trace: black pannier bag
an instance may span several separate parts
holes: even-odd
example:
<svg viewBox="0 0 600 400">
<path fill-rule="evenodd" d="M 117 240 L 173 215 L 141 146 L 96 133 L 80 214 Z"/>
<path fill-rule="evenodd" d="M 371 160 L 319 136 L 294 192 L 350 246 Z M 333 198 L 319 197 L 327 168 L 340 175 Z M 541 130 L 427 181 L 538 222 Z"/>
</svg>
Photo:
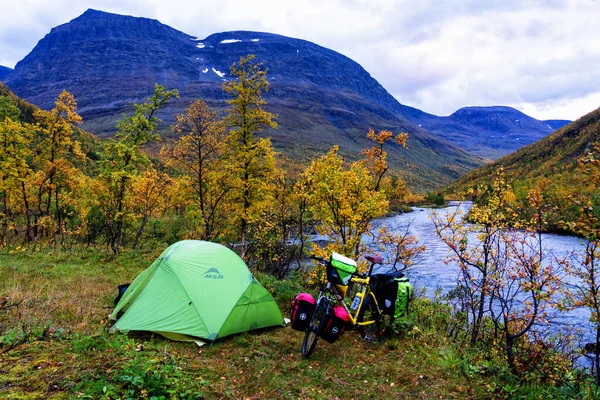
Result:
<svg viewBox="0 0 600 400">
<path fill-rule="evenodd" d="M 334 343 L 341 336 L 345 330 L 350 324 L 350 317 L 348 313 L 343 306 L 339 305 L 335 305 L 333 308 L 333 312 L 329 319 L 327 320 L 324 328 L 320 335 L 325 340 L 330 343 Z"/>
<path fill-rule="evenodd" d="M 395 309 L 395 305 L 398 293 L 398 282 L 394 279 L 396 275 L 401 275 L 399 274 L 378 274 L 373 276 L 371 287 L 377 300 L 379 307 L 383 313 L 394 317 Z"/>
<path fill-rule="evenodd" d="M 293 299 L 290 311 L 290 317 L 292 330 L 305 331 L 308 327 L 315 309 L 315 301 L 312 295 L 305 293 L 300 293 Z"/>
</svg>

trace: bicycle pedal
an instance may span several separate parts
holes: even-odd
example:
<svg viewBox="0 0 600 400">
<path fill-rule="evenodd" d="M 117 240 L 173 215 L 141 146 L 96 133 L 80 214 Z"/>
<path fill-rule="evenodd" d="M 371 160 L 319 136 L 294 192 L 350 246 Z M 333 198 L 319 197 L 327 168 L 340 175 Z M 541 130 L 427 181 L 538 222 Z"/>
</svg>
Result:
<svg viewBox="0 0 600 400">
<path fill-rule="evenodd" d="M 373 339 L 372 336 L 367 335 L 367 336 L 364 337 L 364 341 L 369 343 L 372 342 Z"/>
</svg>

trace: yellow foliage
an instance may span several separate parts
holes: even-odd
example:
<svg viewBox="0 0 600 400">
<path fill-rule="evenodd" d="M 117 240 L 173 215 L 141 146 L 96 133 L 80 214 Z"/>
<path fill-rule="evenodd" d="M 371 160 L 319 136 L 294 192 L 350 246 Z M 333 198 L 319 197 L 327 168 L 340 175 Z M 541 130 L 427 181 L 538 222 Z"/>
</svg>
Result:
<svg viewBox="0 0 600 400">
<path fill-rule="evenodd" d="M 269 90 L 269 83 L 266 78 L 267 70 L 259 63 L 253 64 L 254 55 L 239 58 L 241 59 L 230 67 L 230 75 L 236 79 L 224 83 L 223 90 L 234 97 L 226 102 L 230 105 L 224 123 L 230 127 L 224 159 L 223 167 L 231 181 L 231 189 L 228 194 L 228 210 L 235 241 L 241 243 L 241 256 L 245 259 L 250 230 L 262 222 L 261 217 L 269 206 L 273 204 L 276 177 L 280 174 L 275 165 L 275 154 L 270 140 L 265 138 L 257 138 L 253 135 L 266 127 L 276 128 L 275 115 L 261 108 L 266 103 L 261 94 Z"/>
<path fill-rule="evenodd" d="M 166 144 L 160 151 L 168 166 L 173 166 L 186 174 L 177 181 L 184 193 L 177 195 L 179 204 L 185 204 L 190 208 L 188 212 L 193 224 L 192 230 L 188 235 L 192 238 L 198 238 L 204 240 L 213 240 L 224 233 L 224 228 L 226 194 L 232 187 L 232 177 L 224 168 L 223 155 L 227 137 L 223 121 L 217 118 L 217 114 L 203 100 L 195 100 L 183 114 L 177 115 L 176 119 L 177 123 L 170 128 L 179 136 L 174 144 Z"/>
<path fill-rule="evenodd" d="M 365 157 L 364 162 L 374 178 L 374 183 L 373 190 L 378 191 L 383 177 L 389 168 L 387 161 L 387 153 L 383 149 L 384 144 L 393 136 L 392 132 L 386 130 L 382 130 L 377 135 L 371 128 L 366 135 L 368 139 L 376 143 L 376 145 L 370 148 L 362 150 L 361 154 Z M 396 136 L 396 142 L 406 148 L 406 141 L 408 137 L 408 133 L 401 133 Z"/>
<path fill-rule="evenodd" d="M 371 220 L 385 214 L 389 205 L 384 193 L 372 190 L 373 177 L 362 163 L 356 162 L 345 168 L 343 158 L 338 155 L 338 147 L 334 146 L 327 154 L 313 161 L 302 175 L 300 182 L 295 186 L 295 191 L 301 195 L 306 196 L 313 218 L 320 223 L 316 226 L 318 233 L 328 236 L 333 242 L 327 245 L 327 252 L 334 251 L 356 258 L 362 251 L 361 241 L 362 235 L 369 230 Z"/>
</svg>

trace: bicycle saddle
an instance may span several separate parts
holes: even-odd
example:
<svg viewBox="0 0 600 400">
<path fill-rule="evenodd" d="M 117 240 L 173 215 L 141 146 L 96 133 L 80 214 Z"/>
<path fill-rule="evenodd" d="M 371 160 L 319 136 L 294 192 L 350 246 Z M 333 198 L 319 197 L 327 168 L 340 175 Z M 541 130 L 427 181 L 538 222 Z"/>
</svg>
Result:
<svg viewBox="0 0 600 400">
<path fill-rule="evenodd" d="M 383 261 L 383 256 L 379 255 L 369 255 L 365 256 L 365 259 L 375 264 L 381 264 Z"/>
</svg>

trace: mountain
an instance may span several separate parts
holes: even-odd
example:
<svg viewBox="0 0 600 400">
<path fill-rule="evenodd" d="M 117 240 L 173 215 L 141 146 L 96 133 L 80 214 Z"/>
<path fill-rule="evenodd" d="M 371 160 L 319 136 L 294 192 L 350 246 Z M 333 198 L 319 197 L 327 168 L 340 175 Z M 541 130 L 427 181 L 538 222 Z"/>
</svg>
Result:
<svg viewBox="0 0 600 400">
<path fill-rule="evenodd" d="M 543 122 L 545 123 L 553 129 L 556 130 L 561 128 L 567 125 L 573 121 L 567 120 L 544 120 Z"/>
<path fill-rule="evenodd" d="M 481 184 L 487 184 L 494 173 L 499 167 L 503 167 L 506 180 L 512 187 L 518 201 L 524 201 L 530 188 L 535 187 L 541 188 L 544 194 L 544 198 L 555 208 L 546 215 L 553 230 L 560 226 L 559 221 L 574 221 L 577 216 L 579 207 L 569 198 L 583 195 L 598 196 L 590 191 L 588 179 L 581 173 L 578 161 L 591 148 L 593 143 L 600 142 L 600 108 L 599 108 L 542 139 L 494 162 L 477 169 L 464 176 L 446 188 L 447 192 L 460 195 L 466 193 L 468 189 Z"/>
<path fill-rule="evenodd" d="M 539 121 L 511 107 L 497 106 L 490 107 L 465 107 L 446 117 L 436 116 L 411 107 L 405 107 L 403 114 L 409 120 L 466 150 L 481 157 L 491 159 L 497 159 L 533 142 L 537 141 L 570 122 L 562 120 Z"/>
<path fill-rule="evenodd" d="M 55 97 L 64 89 L 74 94 L 78 102 L 85 129 L 106 137 L 114 133 L 116 119 L 132 110 L 132 103 L 142 101 L 153 92 L 155 82 L 180 91 L 181 98 L 161 113 L 167 125 L 196 98 L 202 98 L 214 107 L 223 109 L 227 98 L 222 89 L 222 83 L 230 78 L 229 67 L 242 56 L 252 54 L 267 67 L 271 88 L 266 96 L 267 110 L 278 114 L 279 130 L 266 130 L 263 135 L 271 137 L 276 148 L 296 160 L 304 161 L 336 144 L 351 158 L 357 158 L 362 148 L 371 145 L 364 137 L 369 128 L 409 132 L 408 151 L 393 144 L 389 152 L 392 167 L 402 171 L 410 187 L 423 190 L 439 186 L 482 164 L 482 160 L 420 128 L 402 116 L 403 106 L 392 96 L 356 62 L 336 52 L 307 41 L 268 33 L 240 31 L 213 34 L 204 39 L 198 39 L 153 20 L 89 10 L 67 24 L 53 28 L 15 68 L 4 81 L 16 94 L 43 108 L 50 108 Z"/>
<path fill-rule="evenodd" d="M 12 69 L 7 67 L 3 66 L 0 65 L 0 81 L 4 80 L 4 79 L 9 73 L 13 71 Z"/>
<path fill-rule="evenodd" d="M 494 162 L 479 168 L 462 177 L 451 186 L 457 187 L 461 186 L 468 187 L 485 181 L 498 166 L 503 166 L 505 173 L 510 181 L 534 181 L 544 178 L 556 183 L 564 178 L 566 183 L 574 183 L 571 179 L 577 165 L 577 160 L 583 156 L 587 150 L 591 149 L 592 144 L 600 141 L 600 108 L 599 108 L 538 141 L 522 148 Z"/>
</svg>

